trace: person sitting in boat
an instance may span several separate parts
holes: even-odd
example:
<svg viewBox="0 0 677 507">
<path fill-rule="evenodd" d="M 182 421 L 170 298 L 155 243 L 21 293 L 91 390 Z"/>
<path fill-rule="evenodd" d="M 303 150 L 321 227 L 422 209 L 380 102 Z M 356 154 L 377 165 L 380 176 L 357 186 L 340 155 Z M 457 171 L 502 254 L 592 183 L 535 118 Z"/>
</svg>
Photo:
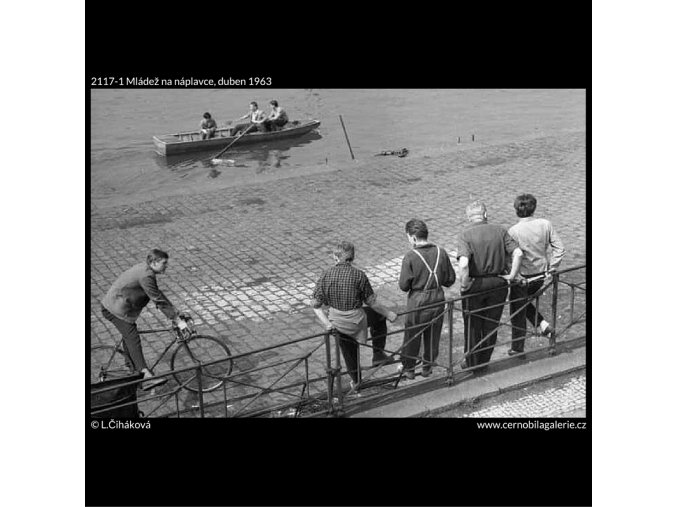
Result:
<svg viewBox="0 0 677 507">
<path fill-rule="evenodd" d="M 248 123 L 240 123 L 235 125 L 232 129 L 231 136 L 241 135 L 241 133 L 248 129 L 248 133 L 255 132 L 258 130 L 263 130 L 262 124 L 266 118 L 265 113 L 258 108 L 258 104 L 253 100 L 250 104 L 250 111 L 246 114 L 239 118 L 241 120 L 249 118 L 250 122 Z"/>
<path fill-rule="evenodd" d="M 271 111 L 266 119 L 264 120 L 263 125 L 265 131 L 270 131 L 277 130 L 281 129 L 284 125 L 288 123 L 288 117 L 286 111 L 280 107 L 277 100 L 271 100 L 270 103 L 271 107 Z"/>
<path fill-rule="evenodd" d="M 201 127 L 201 139 L 209 139 L 214 137 L 217 126 L 216 122 L 211 116 L 209 112 L 205 112 L 203 116 L 200 127 Z"/>
</svg>

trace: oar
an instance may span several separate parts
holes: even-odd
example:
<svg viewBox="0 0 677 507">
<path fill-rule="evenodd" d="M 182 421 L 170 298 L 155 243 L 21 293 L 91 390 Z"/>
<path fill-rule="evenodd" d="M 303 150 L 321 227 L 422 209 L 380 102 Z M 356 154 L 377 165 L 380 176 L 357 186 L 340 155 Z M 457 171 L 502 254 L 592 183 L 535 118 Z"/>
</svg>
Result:
<svg viewBox="0 0 677 507">
<path fill-rule="evenodd" d="M 219 155 L 220 156 L 228 150 L 237 140 L 245 135 L 255 124 L 253 123 L 250 125 L 243 131 L 241 135 L 237 136 L 231 143 L 214 157 L 211 160 L 212 162 L 218 159 Z"/>
</svg>

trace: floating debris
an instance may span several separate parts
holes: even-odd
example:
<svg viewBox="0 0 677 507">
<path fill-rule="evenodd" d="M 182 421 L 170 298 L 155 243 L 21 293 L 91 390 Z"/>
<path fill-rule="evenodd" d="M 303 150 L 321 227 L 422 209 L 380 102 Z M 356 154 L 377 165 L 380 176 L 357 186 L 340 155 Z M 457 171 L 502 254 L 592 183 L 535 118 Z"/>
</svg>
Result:
<svg viewBox="0 0 677 507">
<path fill-rule="evenodd" d="M 219 164 L 225 164 L 230 166 L 234 166 L 235 164 L 235 160 L 231 159 L 223 159 L 215 158 L 211 160 L 211 163 L 216 165 Z"/>
<path fill-rule="evenodd" d="M 376 154 L 375 156 L 380 156 L 395 155 L 399 157 L 405 157 L 409 154 L 407 153 L 409 152 L 407 148 L 403 148 L 399 150 L 395 150 L 383 151 L 381 152 Z"/>
</svg>

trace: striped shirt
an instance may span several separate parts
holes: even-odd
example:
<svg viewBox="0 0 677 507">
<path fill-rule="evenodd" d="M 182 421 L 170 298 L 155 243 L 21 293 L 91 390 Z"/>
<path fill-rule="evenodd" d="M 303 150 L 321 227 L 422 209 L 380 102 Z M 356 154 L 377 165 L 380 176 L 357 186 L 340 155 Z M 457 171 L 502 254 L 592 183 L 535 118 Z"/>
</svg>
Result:
<svg viewBox="0 0 677 507">
<path fill-rule="evenodd" d="M 319 308 L 325 305 L 343 311 L 358 309 L 362 307 L 363 303 L 372 304 L 375 300 L 375 296 L 368 278 L 364 272 L 354 267 L 348 262 L 340 262 L 326 270 L 318 280 L 313 293 L 313 308 Z"/>
</svg>

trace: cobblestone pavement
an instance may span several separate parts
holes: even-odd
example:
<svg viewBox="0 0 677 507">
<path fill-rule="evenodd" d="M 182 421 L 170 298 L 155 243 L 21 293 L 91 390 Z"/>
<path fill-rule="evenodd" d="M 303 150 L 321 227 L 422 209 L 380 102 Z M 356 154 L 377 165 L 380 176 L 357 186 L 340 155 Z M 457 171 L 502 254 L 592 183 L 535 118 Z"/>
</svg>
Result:
<svg viewBox="0 0 677 507">
<path fill-rule="evenodd" d="M 570 379 L 562 385 L 535 392 L 533 387 L 525 389 L 528 393 L 514 400 L 493 404 L 483 409 L 464 414 L 463 417 L 481 417 L 498 418 L 521 417 L 585 417 L 586 401 L 586 375 L 581 375 Z"/>
<path fill-rule="evenodd" d="M 456 239 L 464 221 L 464 208 L 472 198 L 486 201 L 490 221 L 508 226 L 516 222 L 512 203 L 517 193 L 532 192 L 538 199 L 537 215 L 551 219 L 567 248 L 563 269 L 586 262 L 586 211 L 585 131 L 562 131 L 560 135 L 520 139 L 508 143 L 453 149 L 435 156 L 379 157 L 339 170 L 241 186 L 187 196 L 165 197 L 137 204 L 103 208 L 91 204 L 91 345 L 115 342 L 118 336 L 112 325 L 101 317 L 99 300 L 117 276 L 133 264 L 142 261 L 150 248 L 162 248 L 171 254 L 167 273 L 159 278 L 159 286 L 180 309 L 191 312 L 200 333 L 222 337 L 235 355 L 322 332 L 308 302 L 321 271 L 332 265 L 330 250 L 338 239 L 352 240 L 357 248 L 355 265 L 365 270 L 381 302 L 403 312 L 407 296 L 396 287 L 401 260 L 408 247 L 403 224 L 413 216 L 428 222 L 431 241 L 456 251 Z M 273 362 L 302 356 L 321 343 L 315 339 L 237 360 L 235 373 Z M 269 386 L 286 370 L 287 366 L 266 368 L 240 380 Z M 147 358 L 157 357 L 169 339 L 168 335 L 144 335 L 144 351 Z M 162 313 L 149 306 L 138 321 L 140 329 L 168 326 Z M 324 351 L 322 347 L 308 360 L 311 374 L 324 375 Z M 462 351 L 460 312 L 455 312 L 452 354 Z M 439 363 L 446 364 L 449 352 L 448 324 L 445 320 Z M 568 292 L 563 291 L 558 326 L 569 318 Z M 575 315 L 585 311 L 585 294 L 578 290 Z M 303 361 L 286 378 L 301 379 L 305 375 Z M 401 345 L 401 333 L 389 338 L 388 349 L 395 350 Z M 585 271 L 568 274 L 572 281 L 584 283 Z M 510 339 L 507 326 L 499 333 L 499 343 Z M 362 362 L 371 361 L 368 349 L 362 351 Z M 389 330 L 402 329 L 401 318 Z M 548 319 L 548 299 L 541 304 Z M 448 295 L 459 295 L 457 283 Z M 164 360 L 157 370 L 170 369 Z M 506 353 L 497 349 L 494 358 Z"/>
</svg>

